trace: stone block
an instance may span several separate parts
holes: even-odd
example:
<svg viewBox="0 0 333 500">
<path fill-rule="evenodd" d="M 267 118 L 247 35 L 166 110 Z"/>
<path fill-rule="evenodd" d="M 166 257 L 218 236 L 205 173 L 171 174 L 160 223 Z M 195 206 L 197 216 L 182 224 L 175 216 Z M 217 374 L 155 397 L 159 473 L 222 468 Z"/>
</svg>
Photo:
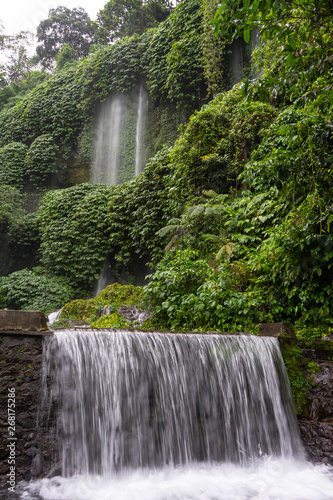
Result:
<svg viewBox="0 0 333 500">
<path fill-rule="evenodd" d="M 43 312 L 27 311 L 5 310 L 0 310 L 0 331 L 34 331 L 38 332 L 48 330 L 45 316 Z"/>
<path fill-rule="evenodd" d="M 286 338 L 290 338 L 297 339 L 292 324 L 287 322 L 280 322 L 278 323 L 263 323 L 259 324 L 259 336 L 266 336 Z"/>
</svg>

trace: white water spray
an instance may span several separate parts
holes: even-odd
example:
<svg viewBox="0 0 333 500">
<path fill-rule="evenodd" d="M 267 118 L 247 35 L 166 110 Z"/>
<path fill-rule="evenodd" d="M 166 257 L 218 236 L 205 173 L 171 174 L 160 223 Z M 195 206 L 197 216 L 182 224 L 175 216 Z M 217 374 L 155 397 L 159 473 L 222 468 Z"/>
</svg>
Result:
<svg viewBox="0 0 333 500">
<path fill-rule="evenodd" d="M 96 127 L 95 156 L 92 172 L 92 182 L 112 185 L 117 183 L 117 176 L 119 153 L 119 147 L 121 131 L 124 119 L 125 107 L 125 101 L 123 96 L 118 95 L 109 98 L 103 106 L 98 119 Z"/>
<path fill-rule="evenodd" d="M 138 106 L 137 118 L 136 135 L 136 144 L 135 167 L 135 175 L 138 176 L 142 171 L 144 167 L 145 161 L 145 155 L 143 149 L 143 135 L 145 127 L 145 123 L 148 109 L 148 102 L 147 95 L 142 85 L 140 88 Z"/>
<path fill-rule="evenodd" d="M 59 332 L 45 339 L 44 364 L 44 407 L 58 409 L 58 441 L 64 476 L 19 485 L 20 498 L 27 500 L 115 500 L 333 500 L 333 471 L 329 467 L 312 465 L 305 462 L 287 376 L 276 339 L 241 336 L 145 333 L 141 332 L 69 330 Z"/>
<path fill-rule="evenodd" d="M 94 158 L 91 177 L 91 182 L 111 185 L 118 184 L 130 179 L 135 175 L 139 174 L 144 169 L 146 158 L 144 144 L 144 136 L 148 106 L 147 92 L 141 87 L 126 95 L 118 93 L 112 95 L 102 104 L 96 120 L 95 131 Z"/>
</svg>

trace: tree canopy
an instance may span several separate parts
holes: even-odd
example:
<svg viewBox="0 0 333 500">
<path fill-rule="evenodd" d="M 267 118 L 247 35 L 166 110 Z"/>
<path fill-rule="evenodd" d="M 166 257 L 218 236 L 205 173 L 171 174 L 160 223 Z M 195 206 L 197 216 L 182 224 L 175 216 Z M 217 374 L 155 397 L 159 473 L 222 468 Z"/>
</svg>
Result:
<svg viewBox="0 0 333 500">
<path fill-rule="evenodd" d="M 77 52 L 77 57 L 85 57 L 89 52 L 89 48 L 94 40 L 94 29 L 90 18 L 83 8 L 75 8 L 71 10 L 66 7 L 60 6 L 55 9 L 50 9 L 48 18 L 40 22 L 37 28 L 37 38 L 39 43 L 36 50 L 39 60 L 45 68 L 50 68 L 57 54 L 63 45 L 68 44 Z"/>
<path fill-rule="evenodd" d="M 158 25 L 158 23 L 165 20 L 171 12 L 171 3 L 167 0 L 149 0 L 145 3 L 141 0 L 110 0 L 98 14 L 96 22 L 93 23 L 96 29 L 96 40 L 100 43 L 105 45 L 123 37 L 135 34 L 141 34 L 147 29 Z"/>
</svg>

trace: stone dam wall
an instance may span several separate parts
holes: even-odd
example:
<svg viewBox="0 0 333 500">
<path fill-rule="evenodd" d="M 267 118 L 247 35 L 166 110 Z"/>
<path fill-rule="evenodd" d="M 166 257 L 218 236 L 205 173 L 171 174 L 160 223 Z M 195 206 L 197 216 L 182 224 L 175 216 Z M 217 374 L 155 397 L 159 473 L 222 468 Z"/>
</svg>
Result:
<svg viewBox="0 0 333 500">
<path fill-rule="evenodd" d="M 327 463 L 333 465 L 333 341 L 298 341 L 298 345 L 301 349 L 303 360 L 305 367 L 305 375 L 308 385 L 305 404 L 303 405 L 302 414 L 299 419 L 299 424 L 303 443 L 309 460 L 313 462 Z"/>
<path fill-rule="evenodd" d="M 38 413 L 38 403 L 41 395 L 42 355 L 44 337 L 53 334 L 44 328 L 40 330 L 20 331 L 0 330 L 0 423 L 1 427 L 0 468 L 0 488 L 8 488 L 14 482 L 52 476 L 61 472 L 61 466 L 56 448 L 55 423 L 56 408 L 52 410 L 48 419 Z M 318 341 L 310 343 L 294 340 L 300 347 L 304 358 L 305 374 L 309 381 L 303 412 L 299 420 L 301 435 L 309 460 L 333 465 L 333 341 Z"/>
</svg>

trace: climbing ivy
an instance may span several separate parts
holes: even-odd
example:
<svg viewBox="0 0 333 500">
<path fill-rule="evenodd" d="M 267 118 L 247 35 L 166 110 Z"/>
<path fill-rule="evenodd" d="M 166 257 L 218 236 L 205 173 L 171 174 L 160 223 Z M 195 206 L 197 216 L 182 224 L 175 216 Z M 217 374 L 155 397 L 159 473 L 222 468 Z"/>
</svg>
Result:
<svg viewBox="0 0 333 500">
<path fill-rule="evenodd" d="M 20 192 L 17 188 L 4 184 L 0 184 L 0 233 L 5 234 L 12 223 L 21 217 L 23 213 L 22 201 L 21 197 Z"/>
<path fill-rule="evenodd" d="M 42 264 L 53 274 L 64 276 L 69 279 L 73 287 L 81 294 L 91 290 L 98 279 L 109 250 L 108 240 L 109 230 L 106 218 L 107 207 L 109 199 L 113 192 L 113 188 L 101 185 L 82 184 L 67 189 L 48 192 L 42 200 L 38 213 L 41 241 L 40 251 Z"/>
<path fill-rule="evenodd" d="M 207 86 L 208 95 L 217 95 L 223 89 L 224 75 L 223 61 L 225 53 L 225 41 L 221 33 L 216 37 L 212 28 L 211 21 L 218 7 L 218 0 L 203 0 L 203 34 L 202 38 L 203 58 L 204 73 Z"/>
<path fill-rule="evenodd" d="M 55 309 L 59 309 L 62 305 L 73 297 L 74 293 L 73 289 L 67 280 L 62 277 L 53 276 L 45 273 L 45 269 L 35 268 L 31 270 L 25 269 L 13 273 L 5 277 L 0 277 L 0 308 L 4 309 L 8 308 L 11 309 L 43 311 L 47 314 Z"/>
<path fill-rule="evenodd" d="M 25 159 L 25 170 L 34 186 L 38 189 L 39 188 L 50 182 L 53 174 L 57 173 L 60 166 L 59 149 L 53 139 L 52 135 L 48 134 L 44 134 L 36 138 L 30 147 Z"/>
<path fill-rule="evenodd" d="M 189 0 L 179 4 L 174 11 L 155 31 L 147 51 L 148 73 L 148 86 L 151 96 L 159 103 L 167 102 L 170 98 L 178 108 L 187 107 L 195 110 L 194 102 L 198 103 L 205 98 L 202 58 L 202 51 L 200 35 L 202 31 L 202 11 L 201 2 L 197 0 Z"/>
<path fill-rule="evenodd" d="M 25 158 L 28 150 L 27 146 L 19 142 L 13 142 L 8 144 L 0 149 L 0 183 L 5 184 L 11 185 L 19 189 L 22 189 L 24 185 L 25 163 Z"/>
<path fill-rule="evenodd" d="M 159 237 L 155 234 L 165 223 L 172 214 L 167 193 L 170 170 L 168 163 L 169 153 L 168 149 L 164 148 L 149 162 L 144 172 L 134 180 L 121 186 L 117 187 L 109 201 L 108 208 L 108 224 L 110 237 L 109 244 L 119 268 L 135 269 L 139 258 L 151 259 L 156 260 L 161 254 L 162 250 Z"/>
</svg>

